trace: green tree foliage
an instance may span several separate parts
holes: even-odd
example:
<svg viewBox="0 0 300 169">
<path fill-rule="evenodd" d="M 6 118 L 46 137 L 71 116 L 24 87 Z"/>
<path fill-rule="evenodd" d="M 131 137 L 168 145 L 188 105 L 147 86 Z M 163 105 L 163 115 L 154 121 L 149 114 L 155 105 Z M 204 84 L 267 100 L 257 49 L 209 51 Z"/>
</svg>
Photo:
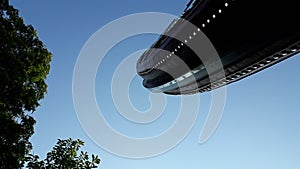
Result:
<svg viewBox="0 0 300 169">
<path fill-rule="evenodd" d="M 39 168 L 59 168 L 63 169 L 74 168 L 95 168 L 100 162 L 98 156 L 93 155 L 90 162 L 87 152 L 82 152 L 78 155 L 77 151 L 84 143 L 80 140 L 59 140 L 53 150 L 47 154 L 47 159 L 40 161 L 38 156 L 29 154 L 32 148 L 32 145 L 29 140 L 34 132 L 34 128 L 35 120 L 31 115 L 39 105 L 39 101 L 44 97 L 47 91 L 47 86 L 45 79 L 49 72 L 52 55 L 38 38 L 37 33 L 31 25 L 25 25 L 23 20 L 19 15 L 17 9 L 10 5 L 8 0 L 1 0 L 0 3 L 0 169 L 15 169 L 22 168 L 26 162 L 28 168 L 36 169 Z"/>
<path fill-rule="evenodd" d="M 22 167 L 25 161 L 25 157 L 33 147 L 29 141 L 30 136 L 34 133 L 33 125 L 35 124 L 35 120 L 30 115 L 40 105 L 38 101 L 44 97 L 47 87 L 45 80 L 50 68 L 51 54 L 45 47 L 43 43 L 39 40 L 35 30 L 31 25 L 25 25 L 23 19 L 19 15 L 17 10 L 9 4 L 8 0 L 1 0 L 0 3 L 0 127 L 0 166 L 4 168 L 18 168 Z"/>
<path fill-rule="evenodd" d="M 87 152 L 80 151 L 82 152 L 78 153 L 80 147 L 84 145 L 84 142 L 78 139 L 77 140 L 73 140 L 70 138 L 66 140 L 62 140 L 58 139 L 58 141 L 51 152 L 47 153 L 47 157 L 43 160 L 39 160 L 39 156 L 35 155 L 30 155 L 29 162 L 27 165 L 27 168 L 32 169 L 52 169 L 56 168 L 65 169 L 86 169 L 97 168 L 100 162 L 100 159 L 96 156 L 92 154 L 91 159 L 90 161 L 90 158 Z"/>
</svg>

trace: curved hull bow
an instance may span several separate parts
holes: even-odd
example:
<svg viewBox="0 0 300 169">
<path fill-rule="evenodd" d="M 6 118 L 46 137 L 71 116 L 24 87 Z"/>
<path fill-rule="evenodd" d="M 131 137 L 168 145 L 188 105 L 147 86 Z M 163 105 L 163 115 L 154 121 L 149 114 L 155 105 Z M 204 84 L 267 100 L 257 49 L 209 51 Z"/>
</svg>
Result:
<svg viewBox="0 0 300 169">
<path fill-rule="evenodd" d="M 279 1 L 243 0 L 197 0 L 193 2 L 192 6 L 185 11 L 180 18 L 188 21 L 193 24 L 207 36 L 217 51 L 223 66 L 225 77 L 210 79 L 206 69 L 201 60 L 185 43 L 169 36 L 163 35 L 140 58 L 137 63 L 137 72 L 143 79 L 143 85 L 147 88 L 151 90 L 173 95 L 182 94 L 189 94 L 208 91 L 239 80 L 262 70 L 298 53 L 300 49 L 300 29 L 298 21 L 299 19 L 297 1 L 293 0 Z M 190 70 L 180 70 L 180 64 L 175 61 L 167 60 L 161 64 L 160 61 L 165 58 L 165 51 L 174 52 L 179 58 L 183 60 Z M 186 32 L 189 30 L 178 30 L 183 22 L 174 22 L 168 30 L 166 34 L 171 34 L 175 32 Z M 161 70 L 176 70 L 176 74 L 171 76 L 166 72 Z M 190 79 L 187 75 L 192 76 L 196 81 Z M 179 88 L 178 82 L 184 85 Z M 155 48 L 162 49 L 161 51 L 154 50 Z M 157 65 L 161 66 L 158 69 Z M 218 70 L 213 71 L 218 72 Z"/>
</svg>

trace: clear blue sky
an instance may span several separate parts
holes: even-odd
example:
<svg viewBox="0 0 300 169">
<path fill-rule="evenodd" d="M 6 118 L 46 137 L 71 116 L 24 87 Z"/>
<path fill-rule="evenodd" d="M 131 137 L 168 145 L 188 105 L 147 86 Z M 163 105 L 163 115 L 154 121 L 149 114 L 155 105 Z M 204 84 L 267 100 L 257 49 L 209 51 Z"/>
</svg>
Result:
<svg viewBox="0 0 300 169">
<path fill-rule="evenodd" d="M 35 133 L 31 139 L 34 146 L 34 152 L 43 157 L 53 146 L 59 138 L 79 138 L 85 141 L 84 151 L 99 154 L 102 161 L 100 168 L 105 169 L 164 169 L 168 168 L 177 169 L 187 168 L 192 169 L 200 168 L 223 169 L 260 169 L 300 168 L 300 113 L 299 109 L 300 81 L 298 72 L 300 72 L 300 58 L 299 54 L 259 73 L 228 86 L 227 91 L 226 107 L 220 125 L 212 137 L 204 144 L 198 144 L 198 138 L 210 105 L 210 93 L 201 94 L 200 113 L 195 124 L 190 133 L 179 145 L 166 153 L 156 157 L 136 160 L 116 156 L 102 149 L 90 139 L 81 127 L 74 108 L 72 96 L 72 79 L 75 63 L 81 49 L 90 36 L 100 28 L 109 22 L 123 16 L 139 12 L 161 12 L 179 15 L 185 7 L 187 1 L 161 0 L 142 1 L 134 0 L 84 1 L 58 0 L 46 1 L 30 0 L 32 1 L 13 0 L 12 4 L 19 10 L 26 23 L 32 24 L 38 31 L 39 37 L 53 54 L 53 60 L 51 64 L 51 70 L 47 80 L 48 86 L 48 93 L 38 109 L 34 115 L 37 121 L 35 128 Z M 130 54 L 135 51 L 149 47 L 157 36 L 151 35 L 142 35 L 127 39 L 112 49 L 100 69 L 96 79 L 96 94 L 99 105 L 105 110 L 104 115 L 114 128 L 123 133 L 133 136 L 147 137 L 158 134 L 168 127 L 177 116 L 176 111 L 178 107 L 178 97 L 168 97 L 168 103 L 165 114 L 156 122 L 148 124 L 132 124 L 118 116 L 112 102 L 110 91 L 111 76 L 117 65 Z M 148 99 L 149 92 L 141 87 L 141 79 L 137 77 L 133 80 L 130 92 L 133 104 L 139 109 L 145 110 L 149 106 Z"/>
</svg>

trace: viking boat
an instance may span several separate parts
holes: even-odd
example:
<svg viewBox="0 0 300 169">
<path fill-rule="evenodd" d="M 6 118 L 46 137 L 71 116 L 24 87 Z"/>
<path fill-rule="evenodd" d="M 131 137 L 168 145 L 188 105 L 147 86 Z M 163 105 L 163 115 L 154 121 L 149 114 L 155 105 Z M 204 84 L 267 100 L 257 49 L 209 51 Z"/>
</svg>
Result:
<svg viewBox="0 0 300 169">
<path fill-rule="evenodd" d="M 174 95 L 185 94 L 191 94 L 201 92 L 206 92 L 245 78 L 288 58 L 296 54 L 300 51 L 300 19 L 298 2 L 295 0 L 275 1 L 263 0 L 191 0 L 182 14 L 178 18 L 174 20 L 166 30 L 148 50 L 144 52 L 137 62 L 137 72 L 143 79 L 143 86 L 152 91 Z M 218 73 L 221 68 L 212 68 L 212 74 L 208 73 L 207 65 L 203 61 L 190 46 L 189 43 L 196 43 L 192 46 L 201 48 L 201 43 L 198 44 L 197 38 L 201 31 L 206 36 L 214 47 L 222 64 L 222 70 L 225 76 L 213 76 Z M 172 55 L 180 58 L 189 69 L 181 69 L 181 63 L 177 59 L 172 59 Z M 193 24 L 195 28 L 185 28 L 187 23 Z M 186 40 L 181 39 L 175 37 L 185 37 Z M 208 59 L 212 64 L 215 60 Z"/>
</svg>

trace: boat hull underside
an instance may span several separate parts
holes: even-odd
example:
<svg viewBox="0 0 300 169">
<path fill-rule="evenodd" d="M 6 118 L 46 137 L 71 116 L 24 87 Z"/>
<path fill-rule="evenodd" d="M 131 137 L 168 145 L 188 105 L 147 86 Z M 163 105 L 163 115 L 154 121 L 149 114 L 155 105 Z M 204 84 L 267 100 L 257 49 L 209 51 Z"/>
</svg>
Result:
<svg viewBox="0 0 300 169">
<path fill-rule="evenodd" d="M 155 50 L 150 50 L 142 55 L 137 64 L 137 71 L 139 75 L 143 77 L 143 85 L 150 90 L 162 92 L 175 95 L 180 94 L 189 94 L 208 91 L 236 81 L 253 74 L 263 69 L 273 65 L 299 52 L 300 45 L 299 41 L 300 37 L 300 29 L 299 27 L 296 2 L 289 0 L 281 2 L 262 2 L 258 0 L 239 0 L 231 1 L 209 0 L 201 0 L 183 14 L 182 18 L 192 23 L 202 31 L 209 39 L 217 51 L 223 65 L 224 77 L 218 74 L 221 70 L 214 70 L 215 73 L 208 75 L 208 74 L 201 60 L 201 56 L 197 56 L 189 47 L 179 40 L 166 36 L 161 36 L 157 43 L 151 47 L 161 49 L 162 53 Z M 180 49 L 175 54 L 183 60 L 185 64 L 189 67 L 190 71 L 180 70 L 180 63 L 175 61 L 169 60 L 157 66 L 156 62 L 164 57 L 163 51 L 173 52 L 176 47 L 182 45 Z M 175 24 L 169 33 L 176 32 L 176 28 L 184 24 L 179 22 Z M 197 37 L 188 43 L 197 43 Z M 168 72 L 177 72 L 171 76 Z M 193 76 L 191 78 L 186 75 Z"/>
</svg>

